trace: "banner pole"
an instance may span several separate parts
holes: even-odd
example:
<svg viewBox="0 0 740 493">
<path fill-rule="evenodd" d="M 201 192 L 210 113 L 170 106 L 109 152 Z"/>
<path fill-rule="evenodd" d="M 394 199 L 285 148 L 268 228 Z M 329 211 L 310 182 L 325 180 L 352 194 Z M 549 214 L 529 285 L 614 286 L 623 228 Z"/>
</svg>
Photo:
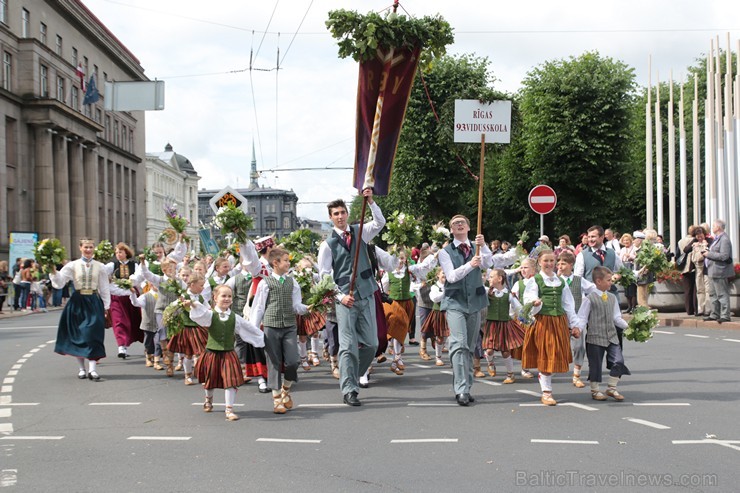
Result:
<svg viewBox="0 0 740 493">
<path fill-rule="evenodd" d="M 349 295 L 353 297 L 357 271 L 356 267 L 358 262 L 361 243 L 362 233 L 363 229 L 367 203 L 367 197 L 363 195 L 363 199 L 361 211 L 356 248 L 353 260 L 352 272 L 351 277 L 349 289 Z"/>
<path fill-rule="evenodd" d="M 477 230 L 476 234 L 478 235 L 482 234 L 482 216 L 484 176 L 485 139 L 485 134 L 482 132 L 481 137 L 480 168 L 479 173 L 478 207 L 477 226 Z M 476 256 L 480 254 L 480 246 L 476 246 Z"/>
</svg>

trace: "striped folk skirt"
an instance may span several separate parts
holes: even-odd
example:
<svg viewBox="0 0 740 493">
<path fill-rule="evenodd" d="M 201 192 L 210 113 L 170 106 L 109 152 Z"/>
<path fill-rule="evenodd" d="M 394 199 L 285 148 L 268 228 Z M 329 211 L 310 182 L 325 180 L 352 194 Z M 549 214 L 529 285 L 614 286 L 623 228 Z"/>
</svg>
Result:
<svg viewBox="0 0 740 493">
<path fill-rule="evenodd" d="M 568 322 L 566 315 L 555 316 L 535 315 L 536 320 L 532 327 L 527 331 L 524 342 L 522 364 L 522 368 L 537 368 L 540 372 L 551 373 L 564 373 L 569 371 L 569 366 L 572 361 L 572 356 L 570 346 L 570 338 Z"/>
<path fill-rule="evenodd" d="M 525 337 L 525 331 L 517 321 L 513 320 L 507 321 L 487 321 L 485 327 L 482 343 L 483 349 L 490 349 L 498 351 L 510 351 L 523 345 Z"/>
<path fill-rule="evenodd" d="M 235 388 L 241 386 L 244 382 L 241 366 L 237 355 L 234 350 L 226 351 L 218 351 L 206 350 L 197 361 L 195 368 L 195 378 L 202 383 L 205 389 L 217 389 Z"/>
<path fill-rule="evenodd" d="M 184 354 L 189 356 L 202 354 L 204 352 L 208 337 L 208 333 L 205 328 L 198 326 L 185 326 L 182 331 L 172 337 L 168 344 L 168 350 L 172 352 Z"/>
<path fill-rule="evenodd" d="M 325 315 L 318 312 L 310 312 L 305 315 L 296 315 L 297 334 L 300 336 L 311 336 L 325 327 Z"/>
<path fill-rule="evenodd" d="M 421 329 L 421 333 L 427 334 L 432 333 L 437 338 L 443 339 L 449 336 L 449 327 L 447 323 L 446 312 L 439 310 L 432 310 L 427 317 Z"/>
</svg>

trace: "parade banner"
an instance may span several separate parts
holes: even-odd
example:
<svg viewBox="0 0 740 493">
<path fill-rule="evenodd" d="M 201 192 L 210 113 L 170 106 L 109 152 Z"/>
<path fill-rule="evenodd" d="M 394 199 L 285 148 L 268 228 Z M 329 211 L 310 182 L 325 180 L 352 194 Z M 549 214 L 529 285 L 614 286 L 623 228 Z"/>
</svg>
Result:
<svg viewBox="0 0 740 493">
<path fill-rule="evenodd" d="M 210 229 L 206 228 L 200 228 L 199 231 L 199 235 L 201 242 L 202 250 L 209 254 L 214 255 L 218 255 L 219 251 L 219 248 L 215 240 L 212 238 Z"/>
<path fill-rule="evenodd" d="M 420 48 L 412 50 L 404 49 L 390 50 L 383 54 L 379 49 L 375 58 L 360 63 L 357 102 L 356 151 L 353 184 L 360 193 L 364 188 L 372 187 L 375 195 L 385 196 L 389 192 L 393 163 L 404 118 L 419 59 Z"/>
</svg>

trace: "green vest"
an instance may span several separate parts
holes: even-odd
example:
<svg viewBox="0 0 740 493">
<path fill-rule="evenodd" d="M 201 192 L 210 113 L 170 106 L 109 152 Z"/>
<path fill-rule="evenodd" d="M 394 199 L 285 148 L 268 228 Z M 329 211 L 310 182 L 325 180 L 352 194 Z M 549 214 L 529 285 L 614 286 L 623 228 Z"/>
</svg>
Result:
<svg viewBox="0 0 740 493">
<path fill-rule="evenodd" d="M 486 320 L 491 321 L 510 321 L 509 312 L 510 305 L 509 298 L 509 292 L 500 297 L 493 295 L 488 295 L 489 305 Z"/>
<path fill-rule="evenodd" d="M 212 289 L 219 285 L 215 280 L 214 277 L 210 277 L 209 276 L 208 281 Z M 224 283 L 229 280 L 230 277 L 227 274 L 224 280 Z"/>
<path fill-rule="evenodd" d="M 441 306 L 441 311 L 456 310 L 467 314 L 471 314 L 479 311 L 488 306 L 488 298 L 485 287 L 483 285 L 480 268 L 475 268 L 469 274 L 459 281 L 451 283 L 446 279 L 444 296 Z M 452 243 L 443 249 L 448 253 L 448 254 L 455 270 L 465 263 L 463 255 Z"/>
<path fill-rule="evenodd" d="M 241 314 L 247 302 L 249 292 L 251 285 L 251 277 L 248 277 L 242 273 L 240 273 L 234 277 L 233 303 L 232 310 L 237 313 Z"/>
<path fill-rule="evenodd" d="M 520 302 L 520 303 L 524 304 L 523 297 L 524 299 L 524 294 L 526 287 L 526 282 L 523 278 L 516 282 L 518 283 L 516 284 L 517 290 L 517 298 Z"/>
<path fill-rule="evenodd" d="M 534 276 L 538 287 L 539 297 L 542 302 L 542 307 L 539 315 L 558 316 L 565 314 L 562 304 L 562 294 L 565 283 L 561 277 L 561 285 L 556 287 L 545 286 L 544 279 L 541 274 L 537 274 Z"/>
<path fill-rule="evenodd" d="M 411 298 L 410 293 L 410 276 L 407 268 L 404 277 L 398 278 L 391 272 L 388 273 L 389 287 L 389 295 L 392 300 L 407 300 Z"/>
<path fill-rule="evenodd" d="M 284 275 L 284 282 L 281 284 L 278 279 L 271 275 L 263 279 L 269 289 L 265 305 L 265 310 L 263 320 L 263 325 L 274 328 L 284 328 L 296 326 L 296 318 L 292 303 L 293 279 Z"/>
<path fill-rule="evenodd" d="M 189 311 L 184 311 L 181 313 L 181 317 L 183 324 L 187 327 L 196 327 L 200 325 L 191 319 Z M 189 294 L 188 295 L 195 301 L 199 301 L 202 305 L 205 301 L 202 295 L 198 294 L 199 295 L 195 295 L 194 294 L 195 298 Z"/>
<path fill-rule="evenodd" d="M 354 299 L 368 299 L 378 289 L 367 252 L 367 244 L 363 241 L 358 241 L 359 237 L 358 231 L 359 225 L 351 225 L 350 229 L 352 238 L 351 247 L 347 248 L 345 240 L 333 230 L 331 235 L 326 241 L 332 253 L 333 278 L 339 290 L 345 295 L 349 294 L 349 288 L 352 272 L 352 265 L 358 243 L 362 243 L 358 258 L 357 273 L 355 284 Z"/>
<path fill-rule="evenodd" d="M 582 303 L 583 296 L 582 293 L 582 277 L 574 275 L 569 286 L 569 288 L 572 293 L 574 299 L 575 305 L 575 311 L 577 314 L 579 310 Z"/>
<path fill-rule="evenodd" d="M 223 321 L 220 318 L 218 313 L 214 310 L 212 316 L 211 325 L 208 330 L 208 338 L 206 348 L 213 351 L 229 351 L 234 349 L 236 321 L 236 316 L 232 311 L 227 319 Z"/>
</svg>

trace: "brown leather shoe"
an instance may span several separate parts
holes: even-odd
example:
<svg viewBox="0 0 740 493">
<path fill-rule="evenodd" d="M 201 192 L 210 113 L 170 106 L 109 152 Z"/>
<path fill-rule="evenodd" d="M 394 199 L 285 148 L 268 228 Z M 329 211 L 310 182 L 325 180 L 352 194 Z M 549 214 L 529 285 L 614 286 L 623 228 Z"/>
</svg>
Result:
<svg viewBox="0 0 740 493">
<path fill-rule="evenodd" d="M 581 376 L 576 376 L 574 375 L 572 379 L 573 385 L 578 388 L 584 388 L 585 386 L 580 377 Z"/>
<path fill-rule="evenodd" d="M 592 399 L 595 400 L 599 401 L 603 401 L 607 400 L 607 397 L 603 392 L 599 391 L 592 391 Z"/>
<path fill-rule="evenodd" d="M 541 399 L 542 404 L 543 404 L 547 406 L 553 406 L 557 405 L 557 401 L 554 399 L 550 393 L 543 393 Z"/>
<path fill-rule="evenodd" d="M 621 401 L 620 402 L 624 400 L 624 396 L 619 393 L 616 388 L 612 387 L 608 387 L 605 393 L 606 396 L 611 397 L 617 401 Z"/>
</svg>

